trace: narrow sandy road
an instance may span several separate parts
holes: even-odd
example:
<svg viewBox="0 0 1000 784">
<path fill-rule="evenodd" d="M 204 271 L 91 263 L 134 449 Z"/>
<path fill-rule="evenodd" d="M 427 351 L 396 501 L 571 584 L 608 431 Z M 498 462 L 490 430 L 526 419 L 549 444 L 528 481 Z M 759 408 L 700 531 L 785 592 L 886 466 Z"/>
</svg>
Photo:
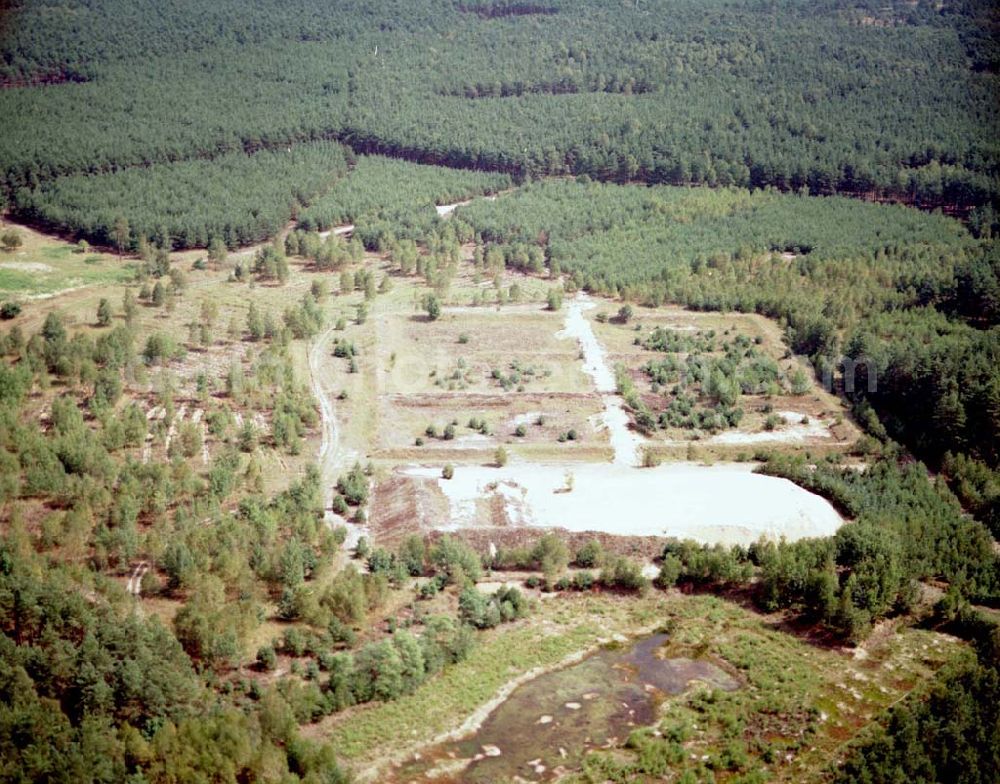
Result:
<svg viewBox="0 0 1000 784">
<path fill-rule="evenodd" d="M 574 338 L 579 342 L 583 354 L 584 372 L 593 380 L 596 390 L 601 394 L 604 406 L 603 421 L 609 431 L 610 439 L 614 452 L 613 462 L 617 465 L 634 466 L 638 464 L 643 438 L 628 428 L 629 417 L 617 392 L 614 372 L 610 366 L 603 348 L 594 333 L 590 323 L 583 315 L 584 311 L 595 307 L 595 303 L 586 294 L 580 293 L 567 307 L 564 329 L 559 333 L 559 337 Z"/>
<path fill-rule="evenodd" d="M 141 592 L 142 579 L 149 570 L 150 567 L 146 561 L 140 561 L 134 569 L 127 583 L 126 590 L 129 594 L 139 597 Z"/>
<path fill-rule="evenodd" d="M 319 232 L 319 238 L 326 240 L 330 235 L 341 236 L 353 233 L 355 227 L 354 224 L 348 224 L 333 228 L 329 230 Z"/>
<path fill-rule="evenodd" d="M 448 217 L 459 207 L 465 206 L 478 199 L 482 199 L 488 201 L 495 201 L 498 196 L 509 191 L 503 191 L 499 193 L 477 196 L 453 203 L 441 205 L 434 205 L 438 215 L 442 217 Z"/>
<path fill-rule="evenodd" d="M 318 454 L 318 462 L 323 488 L 323 500 L 325 512 L 328 519 L 335 517 L 331 510 L 338 467 L 337 456 L 339 445 L 339 435 L 333 402 L 333 393 L 324 382 L 324 363 L 330 338 L 336 327 L 331 326 L 318 337 L 310 349 L 308 359 L 312 391 L 320 406 L 322 431 L 320 448 Z"/>
<path fill-rule="evenodd" d="M 347 550 L 355 548 L 360 537 L 366 534 L 365 526 L 349 523 L 342 517 L 333 512 L 332 505 L 338 476 L 354 456 L 341 448 L 335 405 L 335 393 L 330 382 L 329 344 L 336 327 L 332 325 L 322 333 L 310 347 L 308 358 L 311 389 L 320 406 L 322 435 L 317 458 L 323 495 L 324 519 L 330 527 L 344 525 L 348 532 L 344 545 Z"/>
</svg>

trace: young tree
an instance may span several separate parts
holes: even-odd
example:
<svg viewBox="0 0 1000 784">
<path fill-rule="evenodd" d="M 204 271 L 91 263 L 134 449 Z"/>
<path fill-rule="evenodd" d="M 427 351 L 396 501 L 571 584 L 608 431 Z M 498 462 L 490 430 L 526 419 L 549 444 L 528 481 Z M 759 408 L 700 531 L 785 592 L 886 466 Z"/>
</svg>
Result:
<svg viewBox="0 0 1000 784">
<path fill-rule="evenodd" d="M 128 246 L 131 234 L 129 224 L 127 220 L 124 216 L 120 216 L 114 221 L 113 232 L 113 237 L 120 256 Z"/>
<path fill-rule="evenodd" d="M 326 281 L 322 279 L 316 279 L 311 283 L 310 292 L 313 298 L 318 303 L 322 303 L 326 298 L 328 291 Z"/>
<path fill-rule="evenodd" d="M 355 667 L 352 680 L 352 690 L 357 701 L 364 702 L 375 700 L 391 700 L 401 695 L 405 687 L 404 672 L 404 664 L 396 647 L 390 639 L 375 643 L 371 643 L 358 652 L 355 658 Z"/>
<path fill-rule="evenodd" d="M 227 257 L 227 249 L 225 244 L 220 238 L 213 238 L 209 243 L 207 251 L 208 260 L 217 268 L 221 267 L 225 264 Z"/>
<path fill-rule="evenodd" d="M 273 645 L 266 645 L 259 648 L 256 655 L 256 662 L 259 669 L 266 672 L 273 671 L 277 664 L 277 657 Z"/>
<path fill-rule="evenodd" d="M 574 559 L 575 564 L 580 567 L 587 568 L 593 568 L 598 567 L 602 564 L 604 557 L 604 549 L 598 540 L 593 539 L 581 547 L 577 552 Z"/>
<path fill-rule="evenodd" d="M 549 584 L 567 567 L 570 559 L 568 550 L 564 542 L 555 533 L 550 533 L 543 536 L 534 546 L 531 553 L 532 560 L 538 569 L 544 573 L 546 580 Z"/>
<path fill-rule="evenodd" d="M 130 326 L 133 324 L 138 314 L 138 306 L 134 295 L 130 289 L 127 289 L 123 296 L 123 308 L 126 324 Z"/>
<path fill-rule="evenodd" d="M 112 312 L 110 304 L 106 298 L 102 298 L 99 303 L 97 311 L 97 322 L 99 326 L 104 327 L 109 325 L 112 320 Z"/>
<path fill-rule="evenodd" d="M 791 390 L 794 395 L 803 395 L 809 392 L 810 387 L 810 383 L 808 378 L 801 368 L 796 368 L 793 372 L 790 379 Z"/>
<path fill-rule="evenodd" d="M 461 593 L 459 599 L 459 610 L 460 618 L 466 623 L 480 629 L 492 628 L 498 625 L 501 620 L 499 609 L 497 605 L 490 601 L 488 597 L 479 591 L 474 586 L 469 585 Z"/>
<path fill-rule="evenodd" d="M 167 287 L 162 283 L 164 282 L 158 280 L 153 288 L 151 295 L 152 304 L 157 307 L 160 307 L 164 305 L 167 299 Z"/>
<path fill-rule="evenodd" d="M 264 318 L 256 307 L 255 303 L 251 302 L 248 310 L 247 321 L 247 329 L 252 340 L 257 341 L 261 340 L 265 334 L 265 325 Z"/>
<path fill-rule="evenodd" d="M 441 316 L 441 307 L 440 302 L 435 294 L 428 294 L 424 300 L 424 306 L 427 312 L 428 319 L 431 321 L 435 321 Z"/>
<path fill-rule="evenodd" d="M 423 573 L 426 554 L 426 550 L 424 540 L 419 535 L 413 534 L 405 539 L 400 547 L 397 557 L 407 570 L 411 576 L 418 576 Z"/>
<path fill-rule="evenodd" d="M 411 633 L 404 631 L 397 631 L 393 636 L 392 641 L 398 653 L 401 663 L 403 689 L 404 693 L 412 692 L 426 678 L 426 670 L 424 654 L 419 642 Z"/>
<path fill-rule="evenodd" d="M 5 251 L 11 252 L 22 246 L 23 241 L 21 235 L 18 231 L 12 229 L 5 232 L 0 237 L 0 241 Z"/>
</svg>

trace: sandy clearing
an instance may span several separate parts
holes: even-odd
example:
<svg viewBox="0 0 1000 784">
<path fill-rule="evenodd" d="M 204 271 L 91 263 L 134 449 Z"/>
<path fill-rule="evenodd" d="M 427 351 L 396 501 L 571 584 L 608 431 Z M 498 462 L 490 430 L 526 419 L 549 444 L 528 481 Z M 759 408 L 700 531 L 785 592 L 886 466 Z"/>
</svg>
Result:
<svg viewBox="0 0 1000 784">
<path fill-rule="evenodd" d="M 445 205 L 436 205 L 435 208 L 438 215 L 442 217 L 450 215 L 457 207 L 466 205 L 471 203 L 472 199 L 462 201 Z"/>
<path fill-rule="evenodd" d="M 126 588 L 127 593 L 139 597 L 141 593 L 141 584 L 143 578 L 150 568 L 146 561 L 140 561 L 134 569 L 127 583 Z"/>
<path fill-rule="evenodd" d="M 177 433 L 178 426 L 184 419 L 188 408 L 187 404 L 181 404 L 176 415 L 172 420 L 169 426 L 165 440 L 164 449 L 165 453 L 169 456 L 171 444 Z"/>
<path fill-rule="evenodd" d="M 457 466 L 452 480 L 443 480 L 437 467 L 412 467 L 404 470 L 404 475 L 436 480 L 450 507 L 449 521 L 436 527 L 446 530 L 483 524 L 477 513 L 481 501 L 490 496 L 501 499 L 509 524 L 637 536 L 668 536 L 694 539 L 700 542 L 749 545 L 760 537 L 796 539 L 832 535 L 843 520 L 827 501 L 787 480 L 753 473 L 752 463 L 706 465 L 673 463 L 646 470 L 618 464 L 531 464 L 516 461 L 503 468 L 480 466 Z M 567 472 L 574 476 L 574 490 L 565 492 Z"/>
<path fill-rule="evenodd" d="M 470 204 L 477 198 L 482 198 L 488 201 L 493 201 L 497 199 L 497 194 L 492 194 L 481 197 L 476 197 L 453 203 L 444 205 L 436 205 L 435 208 L 439 216 L 446 217 L 453 213 L 456 208 Z"/>
<path fill-rule="evenodd" d="M 779 411 L 775 413 L 790 423 L 775 430 L 750 433 L 737 430 L 720 433 L 704 441 L 709 444 L 730 444 L 735 445 L 765 443 L 803 443 L 814 438 L 833 438 L 830 429 L 831 422 L 812 418 L 808 422 L 803 423 L 804 414 L 800 412 Z"/>
<path fill-rule="evenodd" d="M 201 453 L 203 464 L 207 466 L 210 461 L 210 457 L 208 445 L 208 432 L 204 422 L 200 422 L 199 425 L 202 442 Z"/>
</svg>

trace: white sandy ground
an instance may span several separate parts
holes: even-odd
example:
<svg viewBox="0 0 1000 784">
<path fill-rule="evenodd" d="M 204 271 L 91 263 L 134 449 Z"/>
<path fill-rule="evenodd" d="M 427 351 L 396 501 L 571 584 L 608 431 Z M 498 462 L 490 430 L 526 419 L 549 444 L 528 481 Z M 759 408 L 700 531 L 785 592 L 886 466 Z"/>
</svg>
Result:
<svg viewBox="0 0 1000 784">
<path fill-rule="evenodd" d="M 53 267 L 47 264 L 40 262 L 11 261 L 0 262 L 0 268 L 26 272 L 49 273 L 53 271 Z"/>
<path fill-rule="evenodd" d="M 812 418 L 806 423 L 801 422 L 804 416 L 801 412 L 785 411 L 774 412 L 788 423 L 775 430 L 750 433 L 735 431 L 727 431 L 716 435 L 706 440 L 705 443 L 724 444 L 790 443 L 801 443 L 814 438 L 831 438 L 830 421 Z"/>
<path fill-rule="evenodd" d="M 688 463 L 671 463 L 648 469 L 602 464 L 537 464 L 512 462 L 503 468 L 484 466 L 457 466 L 452 480 L 443 480 L 437 467 L 411 467 L 404 472 L 413 477 L 434 478 L 451 505 L 449 521 L 436 526 L 446 531 L 477 524 L 477 501 L 493 493 L 502 497 L 508 519 L 515 525 L 642 536 L 648 535 L 690 538 L 700 542 L 748 545 L 760 537 L 795 539 L 833 535 L 843 520 L 829 502 L 784 479 L 752 473 L 753 464 L 718 464 L 710 466 Z M 566 492 L 566 472 L 573 473 L 573 490 Z"/>
<path fill-rule="evenodd" d="M 452 214 L 456 208 L 467 205 L 473 202 L 476 199 L 468 199 L 459 202 L 443 205 L 436 205 L 435 208 L 439 216 L 446 217 Z M 496 193 L 482 197 L 477 197 L 489 201 L 494 201 L 497 197 Z"/>
<path fill-rule="evenodd" d="M 127 583 L 126 588 L 127 593 L 139 597 L 141 593 L 141 586 L 144 575 L 148 572 L 150 567 L 146 561 L 140 561 L 134 569 Z"/>
<path fill-rule="evenodd" d="M 332 235 L 337 235 L 337 236 L 349 234 L 353 232 L 355 227 L 354 224 L 347 224 L 325 231 L 319 233 L 320 239 L 325 239 Z"/>
<path fill-rule="evenodd" d="M 584 312 L 596 305 L 589 297 L 580 293 L 566 308 L 565 327 L 557 336 L 579 341 L 584 368 L 606 406 L 600 420 L 608 430 L 615 455 L 612 464 L 542 464 L 514 461 L 502 468 L 486 466 L 458 466 L 451 481 L 441 478 L 439 467 L 409 467 L 405 474 L 435 480 L 450 503 L 449 520 L 436 526 L 445 530 L 481 524 L 477 502 L 490 495 L 502 497 L 507 519 L 514 525 L 631 535 L 652 535 L 694 539 L 702 542 L 747 545 L 761 537 L 794 539 L 832 535 L 843 521 L 830 503 L 787 480 L 753 473 L 752 463 L 722 463 L 710 466 L 678 462 L 644 470 L 636 467 L 644 439 L 628 428 L 629 418 L 616 391 L 614 374 Z M 759 436 L 802 439 L 814 435 L 829 435 L 825 422 L 801 424 L 802 415 L 795 412 L 778 412 L 792 424 L 779 433 L 736 434 L 752 441 Z M 567 490 L 567 475 L 572 474 L 573 490 Z"/>
<path fill-rule="evenodd" d="M 471 199 L 451 204 L 443 205 L 436 205 L 435 208 L 439 216 L 444 217 L 450 215 L 457 207 L 468 205 L 472 201 Z"/>
<path fill-rule="evenodd" d="M 635 466 L 638 462 L 640 448 L 645 440 L 628 428 L 629 419 L 621 400 L 616 394 L 616 385 L 613 369 L 609 366 L 604 350 L 582 312 L 596 307 L 591 298 L 581 292 L 567 307 L 564 329 L 556 335 L 561 338 L 572 338 L 578 341 L 583 355 L 584 371 L 592 380 L 597 391 L 601 393 L 605 409 L 602 417 L 604 424 L 608 429 L 614 454 L 614 465 Z"/>
</svg>

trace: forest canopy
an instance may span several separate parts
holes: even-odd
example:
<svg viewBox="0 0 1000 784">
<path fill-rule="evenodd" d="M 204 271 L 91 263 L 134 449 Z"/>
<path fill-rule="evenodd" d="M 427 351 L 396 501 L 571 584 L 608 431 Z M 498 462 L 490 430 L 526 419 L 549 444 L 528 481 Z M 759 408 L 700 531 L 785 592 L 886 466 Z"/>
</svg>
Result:
<svg viewBox="0 0 1000 784">
<path fill-rule="evenodd" d="M 71 4 L 73 14 L 48 14 L 48 3 L 28 0 L 11 9 L 0 36 L 1 168 L 11 191 L 63 174 L 81 174 L 326 138 L 338 138 L 359 152 L 378 152 L 427 163 L 505 171 L 516 175 L 587 174 L 597 179 L 834 191 L 956 208 L 996 203 L 998 191 L 997 10 L 986 0 L 947 3 L 737 2 L 653 1 L 638 3 L 461 4 L 388 0 L 338 7 L 335 20 L 320 0 L 296 0 L 291 3 L 179 0 L 146 15 L 124 0 Z"/>
<path fill-rule="evenodd" d="M 213 238 L 233 247 L 264 241 L 278 232 L 305 205 L 347 172 L 346 150 L 336 143 L 321 142 L 272 151 L 264 150 L 251 155 L 236 151 L 211 160 L 196 160 L 159 164 L 95 175 L 76 175 L 52 179 L 31 190 L 22 188 L 15 196 L 14 213 L 25 221 L 64 230 L 106 246 L 136 247 L 141 236 L 164 248 L 206 247 Z"/>
</svg>

